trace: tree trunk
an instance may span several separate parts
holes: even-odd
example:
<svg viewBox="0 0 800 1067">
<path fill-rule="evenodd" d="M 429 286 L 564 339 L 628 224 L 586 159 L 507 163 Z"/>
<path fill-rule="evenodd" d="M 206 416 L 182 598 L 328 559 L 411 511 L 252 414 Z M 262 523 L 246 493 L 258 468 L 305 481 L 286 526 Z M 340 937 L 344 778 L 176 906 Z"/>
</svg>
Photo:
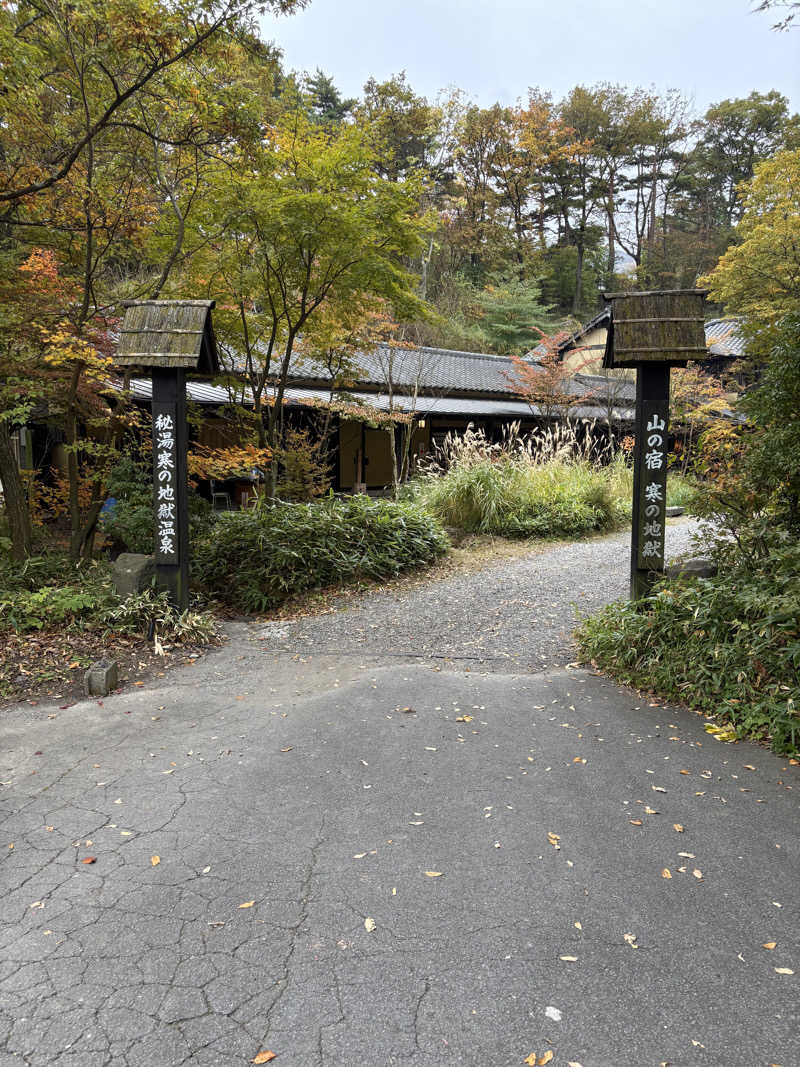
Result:
<svg viewBox="0 0 800 1067">
<path fill-rule="evenodd" d="M 584 236 L 582 232 L 576 244 L 577 255 L 576 260 L 576 269 L 575 290 L 573 302 L 573 313 L 577 315 L 580 310 L 582 299 L 582 275 L 584 260 Z"/>
<path fill-rule="evenodd" d="M 27 498 L 17 462 L 11 443 L 9 423 L 0 419 L 0 479 L 3 491 L 6 517 L 8 521 L 12 545 L 12 557 L 20 562 L 31 555 L 32 546 L 31 539 L 31 524 Z"/>
</svg>

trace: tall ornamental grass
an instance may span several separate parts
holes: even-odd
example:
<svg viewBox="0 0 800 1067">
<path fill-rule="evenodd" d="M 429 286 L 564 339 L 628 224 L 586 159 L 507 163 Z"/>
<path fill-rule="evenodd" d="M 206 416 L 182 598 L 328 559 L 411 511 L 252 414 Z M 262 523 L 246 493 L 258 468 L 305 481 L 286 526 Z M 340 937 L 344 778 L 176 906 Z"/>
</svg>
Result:
<svg viewBox="0 0 800 1067">
<path fill-rule="evenodd" d="M 597 454 L 589 438 L 583 440 L 571 428 L 557 428 L 522 439 L 512 433 L 498 445 L 489 443 L 480 431 L 446 440 L 436 463 L 417 479 L 411 490 L 413 496 L 444 524 L 468 531 L 518 538 L 576 537 L 595 531 L 612 529 L 629 521 L 633 474 L 620 453 L 612 458 Z"/>
</svg>

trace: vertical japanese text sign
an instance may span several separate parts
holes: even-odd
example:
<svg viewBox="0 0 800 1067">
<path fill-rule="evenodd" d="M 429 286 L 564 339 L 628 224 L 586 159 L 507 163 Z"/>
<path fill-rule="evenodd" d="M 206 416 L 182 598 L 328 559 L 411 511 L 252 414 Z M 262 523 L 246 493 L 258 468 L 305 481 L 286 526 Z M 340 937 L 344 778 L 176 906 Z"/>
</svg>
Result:
<svg viewBox="0 0 800 1067">
<path fill-rule="evenodd" d="M 668 395 L 655 398 L 649 398 L 644 401 L 641 422 L 644 438 L 638 460 L 641 465 L 638 481 L 638 494 L 635 502 L 638 520 L 634 525 L 637 533 L 636 555 L 637 569 L 642 570 L 662 570 L 664 566 L 666 503 L 668 405 Z"/>
<path fill-rule="evenodd" d="M 152 406 L 153 430 L 153 449 L 156 531 L 155 554 L 157 563 L 175 565 L 179 562 L 177 527 L 177 492 L 176 475 L 178 463 L 176 437 L 177 415 L 177 405 L 154 402 Z"/>
</svg>

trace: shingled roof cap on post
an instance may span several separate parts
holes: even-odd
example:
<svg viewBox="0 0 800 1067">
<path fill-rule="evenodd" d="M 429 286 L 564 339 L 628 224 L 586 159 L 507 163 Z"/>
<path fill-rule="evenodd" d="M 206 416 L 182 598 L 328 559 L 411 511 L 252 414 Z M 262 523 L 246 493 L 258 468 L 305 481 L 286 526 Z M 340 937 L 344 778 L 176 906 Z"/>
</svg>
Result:
<svg viewBox="0 0 800 1067">
<path fill-rule="evenodd" d="M 213 374 L 219 374 L 219 362 L 211 315 L 215 300 L 144 300 L 124 302 L 125 311 L 115 363 L 119 366 L 179 368 Z"/>
</svg>

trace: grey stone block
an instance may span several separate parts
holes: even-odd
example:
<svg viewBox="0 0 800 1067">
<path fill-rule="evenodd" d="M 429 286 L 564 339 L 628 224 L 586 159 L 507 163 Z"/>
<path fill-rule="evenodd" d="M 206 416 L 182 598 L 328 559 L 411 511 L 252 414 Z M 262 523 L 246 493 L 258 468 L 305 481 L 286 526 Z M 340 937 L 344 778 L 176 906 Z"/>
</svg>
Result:
<svg viewBox="0 0 800 1067">
<path fill-rule="evenodd" d="M 138 594 L 151 585 L 155 572 L 155 561 L 153 556 L 134 553 L 122 553 L 114 563 L 112 571 L 112 582 L 117 593 L 122 599 Z"/>
<path fill-rule="evenodd" d="M 707 578 L 714 577 L 717 573 L 718 568 L 712 560 L 700 557 L 685 560 L 668 566 L 665 573 L 668 578 L 674 579 L 682 577 L 694 577 Z"/>
<path fill-rule="evenodd" d="M 685 510 L 682 506 L 668 506 L 665 510 L 666 517 L 677 517 L 684 514 Z"/>
<path fill-rule="evenodd" d="M 112 659 L 102 659 L 92 664 L 84 676 L 84 687 L 87 696 L 105 696 L 118 686 L 118 666 L 116 661 Z"/>
</svg>

